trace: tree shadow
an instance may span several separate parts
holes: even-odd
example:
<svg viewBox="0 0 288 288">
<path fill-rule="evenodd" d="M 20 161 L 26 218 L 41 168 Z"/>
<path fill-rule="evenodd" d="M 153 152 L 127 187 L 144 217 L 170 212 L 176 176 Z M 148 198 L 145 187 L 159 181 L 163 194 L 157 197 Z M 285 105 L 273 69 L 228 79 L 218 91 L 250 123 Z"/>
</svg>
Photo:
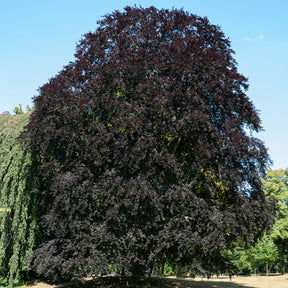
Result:
<svg viewBox="0 0 288 288">
<path fill-rule="evenodd" d="M 234 283 L 233 280 L 231 282 L 220 280 L 222 279 L 210 281 L 205 279 L 202 281 L 198 281 L 196 280 L 176 278 L 178 279 L 158 278 L 154 277 L 150 278 L 137 278 L 139 279 L 127 278 L 123 279 L 116 277 L 100 277 L 92 280 L 75 283 L 69 283 L 62 285 L 57 285 L 56 288 L 94 288 L 98 287 L 107 288 L 126 288 L 124 287 L 133 288 L 256 288 L 251 286 L 242 285 L 238 283 Z"/>
<path fill-rule="evenodd" d="M 174 283 L 174 284 L 178 283 L 184 285 L 183 288 L 185 287 L 196 288 L 256 288 L 252 286 L 246 286 L 248 285 L 233 282 L 233 278 L 232 281 L 224 281 L 220 279 L 218 280 L 212 280 L 214 281 L 204 279 L 203 281 L 192 280 L 182 279 L 167 279 L 167 281 L 175 282 Z M 172 285 L 171 288 L 178 288 L 179 286 Z"/>
</svg>

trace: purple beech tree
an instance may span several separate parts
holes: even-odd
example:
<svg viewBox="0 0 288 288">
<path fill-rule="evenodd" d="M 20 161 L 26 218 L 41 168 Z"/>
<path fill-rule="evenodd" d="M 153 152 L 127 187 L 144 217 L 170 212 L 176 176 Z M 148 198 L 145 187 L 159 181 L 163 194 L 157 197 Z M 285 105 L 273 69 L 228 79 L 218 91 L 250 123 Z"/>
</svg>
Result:
<svg viewBox="0 0 288 288">
<path fill-rule="evenodd" d="M 246 131 L 257 132 L 261 130 L 260 120 L 255 108 L 245 93 L 248 87 L 247 79 L 238 73 L 230 43 L 219 27 L 210 24 L 208 20 L 180 10 L 164 10 L 125 7 L 124 12 L 116 11 L 99 22 L 99 26 L 95 32 L 86 34 L 77 47 L 74 62 L 70 63 L 55 77 L 39 89 L 39 96 L 34 98 L 35 109 L 23 135 L 32 154 L 35 187 L 38 192 L 38 208 L 42 226 L 42 243 L 34 253 L 33 266 L 39 275 L 51 281 L 67 280 L 74 275 L 106 271 L 111 264 L 123 275 L 142 275 L 151 272 L 153 266 L 168 261 L 183 265 L 205 263 L 205 259 L 214 259 L 220 250 L 231 246 L 239 237 L 249 244 L 259 237 L 273 223 L 273 205 L 265 199 L 260 182 L 269 163 L 267 152 L 262 142 Z"/>
</svg>

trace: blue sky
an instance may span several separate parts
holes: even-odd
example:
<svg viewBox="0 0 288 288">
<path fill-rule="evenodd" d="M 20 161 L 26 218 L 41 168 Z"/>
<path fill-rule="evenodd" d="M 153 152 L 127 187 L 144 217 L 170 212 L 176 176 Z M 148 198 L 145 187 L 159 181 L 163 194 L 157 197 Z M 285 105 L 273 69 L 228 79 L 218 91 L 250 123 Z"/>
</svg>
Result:
<svg viewBox="0 0 288 288">
<path fill-rule="evenodd" d="M 122 10 L 126 5 L 148 7 L 152 5 L 158 8 L 182 8 L 186 11 L 201 16 L 207 16 L 211 23 L 220 26 L 234 49 L 239 72 L 249 78 L 249 87 L 248 95 L 259 112 L 263 127 L 265 131 L 255 135 L 264 141 L 274 164 L 271 169 L 288 168 L 288 154 L 286 146 L 288 142 L 287 124 L 288 100 L 286 86 L 288 82 L 288 20 L 287 16 L 288 6 L 288 0 L 182 0 L 173 1 L 165 0 L 150 0 L 137 1 L 111 0 L 107 1 L 87 0 L 0 0 L 0 113 L 7 110 L 12 113 L 15 106 L 20 104 L 33 106 L 32 97 L 37 95 L 37 89 L 44 84 L 67 64 L 74 59 L 74 54 L 76 45 L 84 34 L 97 28 L 97 22 L 105 15 L 117 10 Z"/>
</svg>

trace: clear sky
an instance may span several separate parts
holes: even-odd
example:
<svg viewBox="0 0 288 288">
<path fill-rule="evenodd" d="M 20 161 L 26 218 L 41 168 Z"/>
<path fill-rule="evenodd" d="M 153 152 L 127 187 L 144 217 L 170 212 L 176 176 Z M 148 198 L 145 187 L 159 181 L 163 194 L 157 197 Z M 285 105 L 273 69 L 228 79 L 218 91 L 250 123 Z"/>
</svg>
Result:
<svg viewBox="0 0 288 288">
<path fill-rule="evenodd" d="M 287 150 L 288 136 L 287 130 L 288 98 L 287 91 L 288 77 L 288 0 L 164 0 L 136 0 L 132 1 L 114 0 L 0 0 L 0 113 L 8 110 L 11 114 L 15 106 L 20 104 L 33 106 L 32 97 L 37 95 L 37 89 L 58 73 L 63 66 L 74 60 L 74 54 L 76 45 L 85 33 L 96 30 L 98 21 L 105 15 L 117 10 L 121 10 L 126 6 L 140 5 L 145 8 L 152 5 L 158 8 L 182 8 L 186 11 L 203 17 L 207 16 L 211 23 L 220 26 L 234 49 L 239 72 L 249 78 L 249 87 L 248 95 L 259 112 L 263 127 L 265 131 L 255 135 L 264 141 L 274 164 L 271 169 L 288 168 L 288 154 Z"/>
</svg>

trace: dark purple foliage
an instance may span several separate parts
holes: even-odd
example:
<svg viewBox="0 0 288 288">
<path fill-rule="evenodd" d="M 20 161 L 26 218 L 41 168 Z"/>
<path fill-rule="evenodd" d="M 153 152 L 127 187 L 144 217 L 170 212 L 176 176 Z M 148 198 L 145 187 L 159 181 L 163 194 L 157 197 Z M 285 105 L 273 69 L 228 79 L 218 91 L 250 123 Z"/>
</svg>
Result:
<svg viewBox="0 0 288 288">
<path fill-rule="evenodd" d="M 147 9 L 126 7 L 124 12 L 115 12 L 105 17 L 95 32 L 86 34 L 77 47 L 76 59 L 40 89 L 39 96 L 34 98 L 35 108 L 25 132 L 33 156 L 34 181 L 39 193 L 38 207 L 42 223 L 42 243 L 34 255 L 34 269 L 43 277 L 55 281 L 67 279 L 72 275 L 105 272 L 111 264 L 123 275 L 149 273 L 154 266 L 165 261 L 175 261 L 182 264 L 188 264 L 205 259 L 228 247 L 240 237 L 249 243 L 272 224 L 272 205 L 266 201 L 260 186 L 260 181 L 269 163 L 267 152 L 262 142 L 246 132 L 261 130 L 259 115 L 245 93 L 248 87 L 247 79 L 238 73 L 230 43 L 218 27 L 210 24 L 207 19 L 176 10 L 158 10 L 153 7 Z"/>
</svg>

